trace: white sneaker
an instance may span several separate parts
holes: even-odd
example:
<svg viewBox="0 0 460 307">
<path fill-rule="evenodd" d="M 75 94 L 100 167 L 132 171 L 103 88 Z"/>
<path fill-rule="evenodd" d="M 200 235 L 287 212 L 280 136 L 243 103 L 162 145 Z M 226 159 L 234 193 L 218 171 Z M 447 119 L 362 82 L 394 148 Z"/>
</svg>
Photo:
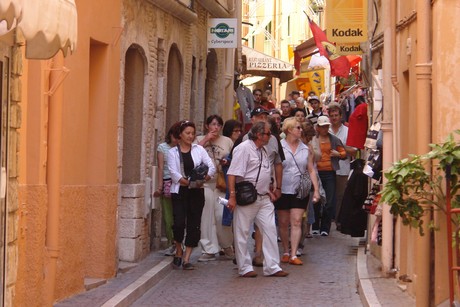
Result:
<svg viewBox="0 0 460 307">
<path fill-rule="evenodd" d="M 303 248 L 298 248 L 296 252 L 296 256 L 299 257 L 303 254 Z"/>
<path fill-rule="evenodd" d="M 324 231 L 322 231 L 321 234 L 321 236 L 328 236 L 328 232 Z"/>
<path fill-rule="evenodd" d="M 203 262 L 212 261 L 216 260 L 215 254 L 210 254 L 204 253 L 199 257 L 198 262 Z"/>
<path fill-rule="evenodd" d="M 176 253 L 176 248 L 175 244 L 173 245 L 165 250 L 165 251 L 164 255 L 167 256 L 174 256 Z"/>
<path fill-rule="evenodd" d="M 314 235 L 319 235 L 320 233 L 320 231 L 318 230 L 313 230 L 312 233 Z"/>
</svg>

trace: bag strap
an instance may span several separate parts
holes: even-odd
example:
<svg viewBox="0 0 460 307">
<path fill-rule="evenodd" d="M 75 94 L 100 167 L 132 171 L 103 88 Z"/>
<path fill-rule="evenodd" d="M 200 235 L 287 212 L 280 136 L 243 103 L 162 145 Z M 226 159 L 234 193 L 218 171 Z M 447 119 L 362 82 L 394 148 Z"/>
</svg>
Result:
<svg viewBox="0 0 460 307">
<path fill-rule="evenodd" d="M 182 154 L 180 147 L 180 146 L 178 143 L 177 146 L 179 155 L 180 163 L 181 173 L 184 178 L 186 178 L 185 176 L 184 165 L 183 161 Z"/>
<path fill-rule="evenodd" d="M 262 163 L 262 152 L 263 148 L 260 148 L 260 163 L 257 176 L 255 184 L 256 187 L 258 181 L 261 169 Z"/>
<path fill-rule="evenodd" d="M 379 116 L 383 114 L 382 113 L 383 107 L 382 107 L 377 115 L 374 120 L 373 124 L 376 124 L 378 121 Z"/>
<path fill-rule="evenodd" d="M 286 149 L 291 155 L 292 156 L 295 163 L 301 175 L 304 175 L 308 173 L 306 170 L 305 173 L 302 173 L 302 172 L 296 161 L 295 157 L 294 156 L 290 150 Z"/>
</svg>

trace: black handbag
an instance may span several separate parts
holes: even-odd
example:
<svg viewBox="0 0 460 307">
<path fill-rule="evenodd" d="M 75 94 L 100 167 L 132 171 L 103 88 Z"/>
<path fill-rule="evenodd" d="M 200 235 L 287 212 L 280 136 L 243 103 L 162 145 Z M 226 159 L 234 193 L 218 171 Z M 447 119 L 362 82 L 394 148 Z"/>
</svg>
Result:
<svg viewBox="0 0 460 307">
<path fill-rule="evenodd" d="M 241 206 L 245 206 L 249 205 L 253 203 L 257 200 L 257 192 L 256 187 L 260 173 L 262 162 L 262 153 L 261 151 L 261 156 L 259 168 L 257 176 L 255 185 L 248 181 L 242 181 L 238 183 L 235 184 L 236 200 L 237 205 Z"/>
<path fill-rule="evenodd" d="M 189 187 L 190 189 L 201 188 L 204 182 L 209 169 L 208 165 L 204 164 L 206 163 L 201 162 L 200 164 L 192 169 L 189 177 L 187 178 L 189 182 Z M 177 146 L 179 154 L 181 169 L 181 170 L 184 175 L 184 169 L 182 155 L 182 154 L 179 143 Z"/>
<path fill-rule="evenodd" d="M 246 206 L 251 204 L 255 202 L 257 198 L 257 191 L 255 187 L 251 182 L 247 181 L 243 181 L 235 184 L 236 198 L 236 203 L 241 206 Z"/>
</svg>

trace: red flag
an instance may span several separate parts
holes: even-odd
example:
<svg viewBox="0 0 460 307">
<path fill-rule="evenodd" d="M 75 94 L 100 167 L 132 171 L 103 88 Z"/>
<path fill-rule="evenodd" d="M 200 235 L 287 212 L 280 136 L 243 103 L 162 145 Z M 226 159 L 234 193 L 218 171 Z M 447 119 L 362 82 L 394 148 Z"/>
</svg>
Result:
<svg viewBox="0 0 460 307">
<path fill-rule="evenodd" d="M 336 53 L 336 49 L 335 45 L 327 40 L 327 37 L 323 30 L 307 16 L 309 21 L 309 25 L 311 30 L 317 47 L 318 47 L 320 55 L 325 56 L 329 61 L 331 69 L 331 76 L 338 76 L 346 78 L 349 76 L 350 68 L 350 64 L 346 56 L 341 56 Z"/>
</svg>

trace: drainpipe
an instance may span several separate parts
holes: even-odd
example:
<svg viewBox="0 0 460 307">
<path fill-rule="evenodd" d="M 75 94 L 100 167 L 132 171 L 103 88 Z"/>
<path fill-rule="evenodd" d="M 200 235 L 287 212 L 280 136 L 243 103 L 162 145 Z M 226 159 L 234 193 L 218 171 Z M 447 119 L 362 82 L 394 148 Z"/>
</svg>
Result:
<svg viewBox="0 0 460 307">
<path fill-rule="evenodd" d="M 58 89 L 54 92 L 50 93 L 46 93 L 49 97 L 48 137 L 47 176 L 48 200 L 48 208 L 46 226 L 46 251 L 48 258 L 45 265 L 44 294 L 45 306 L 52 306 L 55 299 L 55 293 L 57 262 L 60 253 L 59 246 L 59 226 L 60 204 L 61 168 L 61 141 L 62 119 L 62 88 Z M 62 53 L 58 53 L 51 61 L 51 70 L 49 80 L 50 87 L 59 82 L 60 70 L 63 66 L 64 62 Z"/>
<path fill-rule="evenodd" d="M 416 78 L 416 127 L 415 131 L 418 131 L 416 138 L 417 144 L 416 146 L 417 154 L 422 154 L 428 152 L 429 148 L 428 144 L 431 143 L 431 128 L 432 124 L 431 113 L 431 78 L 432 70 L 430 29 L 432 25 L 431 14 L 431 4 L 430 0 L 418 0 L 416 3 L 417 19 L 416 24 L 416 60 L 415 70 Z M 427 212 L 423 217 L 423 222 L 425 235 L 421 236 L 417 233 L 415 242 L 416 266 L 415 276 L 416 306 L 421 307 L 430 306 L 430 263 L 431 259 L 430 254 L 431 247 L 430 242 L 430 232 L 427 226 L 429 223 L 431 212 Z M 430 169 L 431 165 L 426 167 Z"/>
<path fill-rule="evenodd" d="M 383 149 L 383 169 L 389 168 L 394 160 L 393 153 L 393 144 L 394 140 L 393 129 L 393 108 L 394 104 L 393 93 L 393 89 L 391 81 L 392 71 L 392 64 L 394 60 L 392 49 L 395 43 L 394 20 L 394 0 L 382 2 L 382 16 L 384 32 L 384 44 L 383 67 L 382 71 L 383 77 L 383 110 L 382 115 Z M 382 265 L 382 272 L 387 275 L 393 267 L 393 233 L 394 231 L 393 216 L 390 212 L 390 206 L 384 205 L 382 215 L 382 253 L 381 257 Z M 385 177 L 383 183 L 387 181 Z"/>
</svg>

